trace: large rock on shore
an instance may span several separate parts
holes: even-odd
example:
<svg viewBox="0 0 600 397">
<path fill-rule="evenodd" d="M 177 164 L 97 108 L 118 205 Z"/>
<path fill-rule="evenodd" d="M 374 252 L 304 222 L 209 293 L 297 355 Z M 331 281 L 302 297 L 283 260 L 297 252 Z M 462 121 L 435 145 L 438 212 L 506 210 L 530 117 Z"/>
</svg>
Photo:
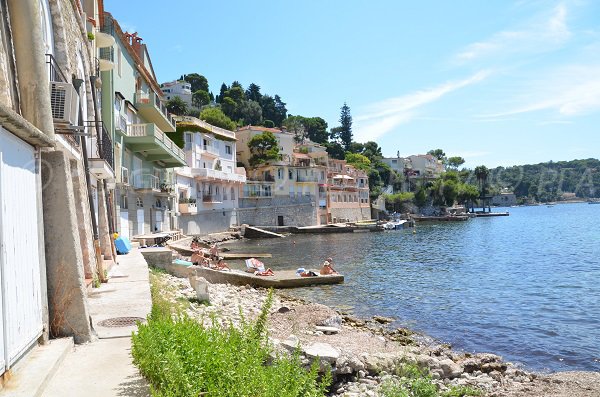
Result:
<svg viewBox="0 0 600 397">
<path fill-rule="evenodd" d="M 307 357 L 312 358 L 318 357 L 322 360 L 332 364 L 339 358 L 341 353 L 338 349 L 334 347 L 329 344 L 320 342 L 315 342 L 310 345 L 304 349 L 304 353 Z"/>
</svg>

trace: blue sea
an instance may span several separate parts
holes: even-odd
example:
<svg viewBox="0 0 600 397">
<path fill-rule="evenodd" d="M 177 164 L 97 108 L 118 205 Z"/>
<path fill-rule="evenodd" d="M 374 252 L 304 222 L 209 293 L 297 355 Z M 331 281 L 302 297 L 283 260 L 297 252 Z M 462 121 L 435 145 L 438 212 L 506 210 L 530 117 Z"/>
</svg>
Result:
<svg viewBox="0 0 600 397">
<path fill-rule="evenodd" d="M 410 327 L 463 351 L 495 353 L 530 370 L 545 371 L 586 370 L 600 371 L 600 205 L 580 204 L 509 208 L 510 216 L 472 219 L 466 222 L 418 223 L 414 234 L 411 230 L 368 233 L 317 235 L 294 235 L 284 239 L 245 241 L 231 247 L 235 250 L 273 253 L 273 258 L 265 261 L 275 270 L 302 267 L 316 267 L 328 256 L 333 257 L 336 267 L 346 278 L 345 284 L 289 290 L 291 294 L 334 307 L 361 317 L 367 317 L 377 314 L 397 318 L 396 325 Z"/>
</svg>

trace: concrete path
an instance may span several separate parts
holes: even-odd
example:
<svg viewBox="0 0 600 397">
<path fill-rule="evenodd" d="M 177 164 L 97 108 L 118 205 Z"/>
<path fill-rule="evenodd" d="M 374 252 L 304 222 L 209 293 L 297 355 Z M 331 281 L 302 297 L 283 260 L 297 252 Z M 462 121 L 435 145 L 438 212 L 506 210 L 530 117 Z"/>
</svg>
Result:
<svg viewBox="0 0 600 397">
<path fill-rule="evenodd" d="M 124 396 L 141 397 L 150 395 L 148 386 L 132 363 L 131 350 L 131 334 L 138 326 L 114 327 L 103 326 L 100 322 L 104 320 L 122 317 L 136 317 L 145 319 L 151 308 L 151 302 L 148 267 L 143 257 L 136 247 L 129 254 L 118 256 L 118 265 L 114 266 L 109 274 L 109 282 L 94 290 L 88 296 L 89 310 L 92 320 L 92 324 L 99 337 L 98 341 L 83 345 L 77 345 L 65 358 L 62 364 L 41 395 L 45 397 L 80 396 L 89 397 Z"/>
</svg>

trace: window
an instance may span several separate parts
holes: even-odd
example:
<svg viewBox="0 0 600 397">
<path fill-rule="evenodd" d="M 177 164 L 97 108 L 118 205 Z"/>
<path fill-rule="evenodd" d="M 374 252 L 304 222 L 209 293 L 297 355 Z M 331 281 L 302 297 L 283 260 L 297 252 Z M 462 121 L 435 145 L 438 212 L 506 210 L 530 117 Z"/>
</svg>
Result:
<svg viewBox="0 0 600 397">
<path fill-rule="evenodd" d="M 40 14 L 42 33 L 42 37 L 44 44 L 44 49 L 46 54 L 54 54 L 53 32 L 51 15 L 49 1 L 47 0 L 40 0 Z"/>
<path fill-rule="evenodd" d="M 116 97 L 115 95 L 114 108 L 116 113 L 118 113 L 121 111 L 122 103 L 121 98 L 117 95 Z"/>
<path fill-rule="evenodd" d="M 231 187 L 230 193 L 230 197 L 233 202 L 235 199 L 235 191 L 234 187 Z"/>
<path fill-rule="evenodd" d="M 230 145 L 226 145 L 225 147 L 225 151 L 227 155 L 228 154 L 231 155 L 232 153 L 232 149 Z"/>
<path fill-rule="evenodd" d="M 288 172 L 288 179 L 292 180 L 293 178 L 293 173 L 291 169 L 289 169 Z"/>
<path fill-rule="evenodd" d="M 278 179 L 283 179 L 284 174 L 283 169 L 284 168 L 278 168 Z"/>
<path fill-rule="evenodd" d="M 138 196 L 136 200 L 136 204 L 137 208 L 143 208 L 143 200 Z"/>
<path fill-rule="evenodd" d="M 128 198 L 126 194 L 122 194 L 124 195 L 121 195 L 120 206 L 121 210 L 129 209 L 128 208 Z"/>
</svg>

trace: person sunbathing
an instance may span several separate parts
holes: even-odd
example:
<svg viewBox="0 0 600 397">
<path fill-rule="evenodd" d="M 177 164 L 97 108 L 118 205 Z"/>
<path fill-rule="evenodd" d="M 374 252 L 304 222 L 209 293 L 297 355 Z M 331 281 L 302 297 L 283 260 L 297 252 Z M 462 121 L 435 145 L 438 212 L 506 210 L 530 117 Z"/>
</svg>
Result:
<svg viewBox="0 0 600 397">
<path fill-rule="evenodd" d="M 271 270 L 273 269 L 267 268 L 266 270 L 261 271 L 257 271 L 253 274 L 255 275 L 260 276 L 273 276 L 276 274 Z"/>
<path fill-rule="evenodd" d="M 255 258 L 250 258 L 246 260 L 245 261 L 247 267 L 246 272 L 253 273 L 258 272 L 265 271 L 265 268 L 264 263 Z"/>
<path fill-rule="evenodd" d="M 321 275 L 327 275 L 338 274 L 338 273 L 333 267 L 333 261 L 331 257 L 326 259 L 326 260 L 323 264 L 321 269 L 320 272 Z"/>
<path fill-rule="evenodd" d="M 220 258 L 216 264 L 215 269 L 220 270 L 231 270 L 229 266 L 224 260 L 223 258 Z"/>
</svg>

